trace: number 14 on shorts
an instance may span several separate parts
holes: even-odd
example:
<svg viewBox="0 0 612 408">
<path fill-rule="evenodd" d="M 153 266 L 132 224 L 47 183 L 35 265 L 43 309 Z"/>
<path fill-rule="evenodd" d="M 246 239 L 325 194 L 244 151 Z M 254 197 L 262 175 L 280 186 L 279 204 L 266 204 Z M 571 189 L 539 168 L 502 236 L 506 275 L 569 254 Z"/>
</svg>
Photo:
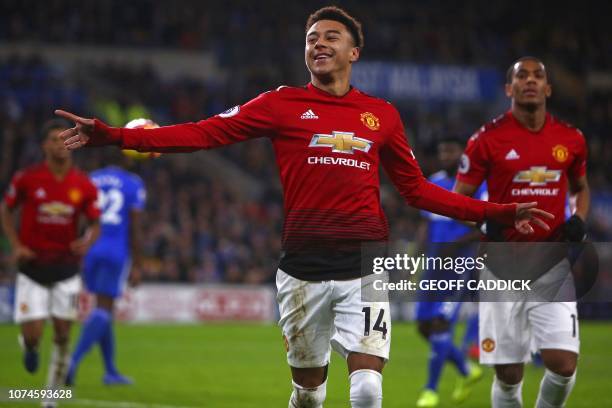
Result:
<svg viewBox="0 0 612 408">
<path fill-rule="evenodd" d="M 369 336 L 371 330 L 378 331 L 382 333 L 382 339 L 386 339 L 387 331 L 387 327 L 386 322 L 383 321 L 384 315 L 384 309 L 380 309 L 378 315 L 376 319 L 373 327 L 371 327 L 371 307 L 363 307 L 362 311 L 364 314 L 365 319 L 364 330 L 364 336 Z"/>
</svg>

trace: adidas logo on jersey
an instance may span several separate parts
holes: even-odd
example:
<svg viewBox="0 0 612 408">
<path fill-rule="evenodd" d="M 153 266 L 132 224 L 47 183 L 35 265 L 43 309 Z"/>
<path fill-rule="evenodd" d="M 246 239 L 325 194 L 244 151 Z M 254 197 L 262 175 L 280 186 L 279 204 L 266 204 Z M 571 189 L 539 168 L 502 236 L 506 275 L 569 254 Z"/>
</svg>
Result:
<svg viewBox="0 0 612 408">
<path fill-rule="evenodd" d="M 302 114 L 300 118 L 303 119 L 319 119 L 319 117 L 310 109 L 308 110 Z"/>
<path fill-rule="evenodd" d="M 517 152 L 513 149 L 511 149 L 507 154 L 505 157 L 506 160 L 515 160 L 520 158 L 520 157 Z"/>
</svg>

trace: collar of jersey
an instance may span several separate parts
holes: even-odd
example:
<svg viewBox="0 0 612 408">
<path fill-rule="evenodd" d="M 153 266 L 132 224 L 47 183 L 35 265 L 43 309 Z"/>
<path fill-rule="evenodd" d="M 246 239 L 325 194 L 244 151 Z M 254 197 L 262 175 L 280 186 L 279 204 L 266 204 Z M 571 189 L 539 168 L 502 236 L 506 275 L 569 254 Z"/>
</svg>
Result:
<svg viewBox="0 0 612 408">
<path fill-rule="evenodd" d="M 315 86 L 310 82 L 307 86 L 308 89 L 320 95 L 328 97 L 328 98 L 339 99 L 345 98 L 350 96 L 356 92 L 356 89 L 351 85 L 349 90 L 346 94 L 339 96 L 331 94 Z"/>
<path fill-rule="evenodd" d="M 544 124 L 540 130 L 536 131 L 532 131 L 527 128 L 513 115 L 511 110 L 510 109 L 507 113 L 510 118 L 515 124 L 515 125 L 529 133 L 536 135 L 542 133 L 549 125 L 551 121 L 551 116 L 549 112 L 546 112 L 545 120 Z"/>
</svg>

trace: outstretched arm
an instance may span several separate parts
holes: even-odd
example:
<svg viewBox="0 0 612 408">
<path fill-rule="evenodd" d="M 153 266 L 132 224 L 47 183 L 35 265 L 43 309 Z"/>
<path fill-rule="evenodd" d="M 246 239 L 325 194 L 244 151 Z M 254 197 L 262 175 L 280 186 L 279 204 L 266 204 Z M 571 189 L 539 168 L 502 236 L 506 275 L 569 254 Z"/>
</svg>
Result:
<svg viewBox="0 0 612 408">
<path fill-rule="evenodd" d="M 553 215 L 537 208 L 537 203 L 501 204 L 477 200 L 450 192 L 430 182 L 424 177 L 418 164 L 406 140 L 402 125 L 398 115 L 398 123 L 396 131 L 381 150 L 381 160 L 384 167 L 396 187 L 409 204 L 415 207 L 456 219 L 479 222 L 490 220 L 497 222 L 503 225 L 513 226 L 521 233 L 529 234 L 534 232 L 531 222 L 547 230 L 548 226 L 542 219 L 554 219 Z"/>
<path fill-rule="evenodd" d="M 188 152 L 231 144 L 258 137 L 273 136 L 275 132 L 275 119 L 270 106 L 271 93 L 264 93 L 240 107 L 233 108 L 231 113 L 218 115 L 211 118 L 194 123 L 188 123 L 151 129 L 131 129 L 110 127 L 98 119 L 84 118 L 62 110 L 55 110 L 56 114 L 75 123 L 74 127 L 64 131 L 61 135 L 67 148 L 72 150 L 87 146 L 99 146 L 114 145 L 127 149 L 151 152 Z"/>
</svg>

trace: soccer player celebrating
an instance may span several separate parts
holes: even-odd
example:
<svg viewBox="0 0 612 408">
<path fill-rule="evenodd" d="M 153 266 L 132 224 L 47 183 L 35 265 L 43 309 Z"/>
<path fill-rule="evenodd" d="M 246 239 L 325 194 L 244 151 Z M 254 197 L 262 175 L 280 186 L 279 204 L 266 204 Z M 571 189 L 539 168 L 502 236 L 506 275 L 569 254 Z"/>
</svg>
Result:
<svg viewBox="0 0 612 408">
<path fill-rule="evenodd" d="M 80 281 L 78 274 L 81 258 L 96 239 L 99 233 L 97 200 L 97 190 L 86 175 L 73 166 L 70 152 L 65 146 L 59 135 L 68 128 L 63 120 L 54 119 L 46 123 L 42 130 L 42 148 L 44 152 L 44 162 L 28 168 L 14 175 L 1 207 L 1 219 L 4 230 L 10 242 L 13 254 L 18 266 L 16 293 L 15 321 L 21 325 L 21 341 L 25 350 L 24 363 L 26 370 L 34 374 L 39 365 L 38 348 L 46 319 L 52 317 L 54 331 L 54 344 L 49 367 L 48 388 L 55 388 L 63 384 L 69 357 L 69 334 L 72 321 L 76 319 Z M 82 214 L 90 221 L 82 237 L 77 237 L 79 222 Z M 14 215 L 17 207 L 22 207 L 18 229 Z"/>
<path fill-rule="evenodd" d="M 423 176 L 407 141 L 399 114 L 391 104 L 363 93 L 350 85 L 352 64 L 358 60 L 363 44 L 363 36 L 360 23 L 338 7 L 325 7 L 312 14 L 306 24 L 305 59 L 312 81 L 304 87 L 282 87 L 262 94 L 247 103 L 200 122 L 149 129 L 112 128 L 96 119 L 86 119 L 61 110 L 56 113 L 75 122 L 75 127 L 63 133 L 66 146 L 72 150 L 84 146 L 116 145 L 141 151 L 182 152 L 213 148 L 259 137 L 268 137 L 272 141 L 283 187 L 285 216 L 282 241 L 283 249 L 276 279 L 281 317 L 279 323 L 283 332 L 293 379 L 293 391 L 288 405 L 292 407 L 321 407 L 325 399 L 327 372 L 331 346 L 346 358 L 349 374 L 351 403 L 353 407 L 380 407 L 382 403 L 382 369 L 389 356 L 391 326 L 388 302 L 362 302 L 361 297 L 361 244 L 387 241 L 388 226 L 380 204 L 379 163 L 383 166 L 405 199 L 413 206 L 455 218 L 477 221 L 492 219 L 505 225 L 513 225 L 525 234 L 533 231 L 532 223 L 547 227 L 541 217 L 548 218 L 552 215 L 536 208 L 536 204 L 499 204 L 483 202 L 455 194 L 429 183 Z"/>
<path fill-rule="evenodd" d="M 586 143 L 580 131 L 564 123 L 547 113 L 546 100 L 552 93 L 544 64 L 535 57 L 522 57 L 509 68 L 505 88 L 506 94 L 511 100 L 511 110 L 484 126 L 470 140 L 460 167 L 454 191 L 471 196 L 486 179 L 491 200 L 498 202 L 529 202 L 537 198 L 543 208 L 556 215 L 550 230 L 537 227 L 534 233 L 526 236 L 492 223 L 487 222 L 487 235 L 495 240 L 512 241 L 582 241 L 585 235 L 585 225 L 590 199 L 586 173 Z M 492 388 L 492 404 L 494 408 L 522 407 L 522 389 L 523 363 L 529 359 L 532 338 L 540 352 L 546 371 L 541 383 L 536 405 L 540 408 L 563 407 L 574 384 L 579 347 L 576 302 L 519 302 L 480 302 L 480 363 L 495 365 L 496 374 Z M 570 263 L 565 258 L 548 272 L 570 277 Z M 569 184 L 569 193 L 575 196 L 575 213 L 563 223 Z"/>
<path fill-rule="evenodd" d="M 427 382 L 416 403 L 417 407 L 435 407 L 439 405 L 438 385 L 444 364 L 448 361 L 455 365 L 461 376 L 453 393 L 453 402 L 460 403 L 467 399 L 471 391 L 472 385 L 482 377 L 482 370 L 475 364 L 469 363 L 466 358 L 468 344 L 477 342 L 478 326 L 478 314 L 469 317 L 464 341 L 466 350 L 460 350 L 453 342 L 454 329 L 460 309 L 462 293 L 451 292 L 432 296 L 420 291 L 415 307 L 418 331 L 428 342 L 431 348 L 428 364 L 428 377 Z M 475 256 L 469 253 L 469 248 L 462 248 L 460 244 L 476 241 L 480 235 L 478 231 L 460 222 L 423 210 L 422 215 L 427 221 L 422 224 L 419 229 L 422 245 L 427 247 L 428 256 L 442 256 L 441 252 L 452 250 L 451 256 Z M 464 145 L 459 138 L 445 138 L 438 143 L 438 160 L 442 169 L 430 176 L 429 181 L 447 190 L 452 190 Z M 427 270 L 421 279 L 447 279 L 448 275 L 443 272 L 439 273 L 434 270 Z M 484 183 L 475 196 L 481 199 L 486 199 L 486 189 Z M 451 247 L 450 242 L 455 242 L 459 246 Z M 456 274 L 452 273 L 456 279 Z"/>
<path fill-rule="evenodd" d="M 129 274 L 133 276 L 137 274 L 141 265 L 140 252 L 141 231 L 140 220 L 146 197 L 144 185 L 140 177 L 118 166 L 129 167 L 134 161 L 123 154 L 115 154 L 113 159 L 118 165 L 110 165 L 91 174 L 92 181 L 97 186 L 101 212 L 101 236 L 92 247 L 85 258 L 83 276 L 87 290 L 96 295 L 96 307 L 84 323 L 79 341 L 72 356 L 66 380 L 66 385 L 73 385 L 79 363 L 95 343 L 99 344 L 105 368 L 104 385 L 132 384 L 131 379 L 121 375 L 117 369 L 114 360 L 115 342 L 112 323 L 114 300 L 121 295 Z M 144 119 L 137 119 L 126 124 L 127 128 L 144 127 L 159 127 L 151 121 Z"/>
</svg>

